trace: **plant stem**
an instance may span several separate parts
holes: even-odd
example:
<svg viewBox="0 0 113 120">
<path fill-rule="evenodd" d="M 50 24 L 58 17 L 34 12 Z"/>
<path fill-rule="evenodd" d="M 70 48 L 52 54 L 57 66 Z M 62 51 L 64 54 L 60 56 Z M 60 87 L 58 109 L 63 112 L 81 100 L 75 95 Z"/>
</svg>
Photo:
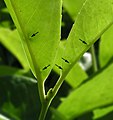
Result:
<svg viewBox="0 0 113 120">
<path fill-rule="evenodd" d="M 50 105 L 52 100 L 53 100 L 56 95 L 64 80 L 66 76 L 69 71 L 66 71 L 66 72 L 64 76 L 60 76 L 60 77 L 55 85 L 53 89 L 52 88 L 50 89 L 49 90 L 46 97 L 44 101 L 46 102 L 44 103 L 42 103 L 42 108 L 40 116 L 40 119 L 38 120 L 44 120 L 45 117 L 48 109 Z M 93 67 L 95 72 L 98 70 L 96 58 L 94 46 L 92 44 L 91 51 L 92 55 Z"/>
<path fill-rule="evenodd" d="M 42 104 L 42 107 L 41 112 L 39 118 L 39 120 L 44 120 L 47 113 L 49 107 L 53 99 L 57 93 L 59 89 L 63 82 L 63 79 L 60 79 L 63 77 L 59 78 L 59 79 L 53 89 L 51 87 L 49 90 L 47 93 L 47 94 L 44 100 L 43 99 L 43 103 L 41 100 Z"/>
<path fill-rule="evenodd" d="M 56 95 L 63 82 L 64 81 L 62 75 L 58 80 L 56 84 L 53 89 L 53 91 L 54 97 Z"/>
<path fill-rule="evenodd" d="M 39 80 L 38 85 L 38 87 L 40 99 L 42 104 L 43 104 L 45 100 L 43 99 L 45 99 L 45 95 L 44 84 L 41 80 L 41 83 Z"/>
<path fill-rule="evenodd" d="M 65 77 L 68 72 L 69 71 L 67 71 L 64 76 L 60 76 L 60 77 L 57 82 L 53 89 L 51 87 L 47 93 L 46 97 L 43 101 L 45 102 L 42 102 L 42 108 L 41 113 L 39 119 L 40 120 L 44 120 L 48 109 L 52 101 L 56 95 L 63 82 Z M 96 58 L 95 53 L 94 47 L 92 44 L 91 51 L 92 55 L 93 67 L 95 72 L 98 70 Z"/>
<path fill-rule="evenodd" d="M 97 72 L 98 71 L 98 67 L 96 57 L 94 45 L 91 46 L 92 59 L 93 68 L 94 72 Z"/>
<path fill-rule="evenodd" d="M 48 110 L 49 106 L 50 106 L 49 101 L 46 102 L 45 100 L 43 104 L 42 102 L 41 114 L 40 112 L 39 120 L 44 120 Z"/>
</svg>

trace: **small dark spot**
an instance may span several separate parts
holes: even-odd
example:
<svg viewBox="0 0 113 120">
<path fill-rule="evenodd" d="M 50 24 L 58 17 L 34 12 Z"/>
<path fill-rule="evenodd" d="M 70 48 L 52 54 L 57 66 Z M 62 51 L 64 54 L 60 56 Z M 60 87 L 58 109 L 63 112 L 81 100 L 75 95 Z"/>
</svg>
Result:
<svg viewBox="0 0 113 120">
<path fill-rule="evenodd" d="M 69 61 L 63 58 L 61 59 L 63 60 L 67 63 L 71 63 Z"/>
<path fill-rule="evenodd" d="M 37 32 L 33 34 L 32 33 L 31 37 L 37 36 L 36 35 L 40 32 Z"/>
<path fill-rule="evenodd" d="M 82 43 L 87 44 L 84 40 L 80 39 L 79 39 Z"/>
<path fill-rule="evenodd" d="M 55 64 L 59 69 L 63 70 L 64 69 L 60 66 L 56 64 Z"/>
<path fill-rule="evenodd" d="M 46 66 L 41 70 L 43 70 L 47 69 L 50 65 L 50 64 Z"/>
</svg>

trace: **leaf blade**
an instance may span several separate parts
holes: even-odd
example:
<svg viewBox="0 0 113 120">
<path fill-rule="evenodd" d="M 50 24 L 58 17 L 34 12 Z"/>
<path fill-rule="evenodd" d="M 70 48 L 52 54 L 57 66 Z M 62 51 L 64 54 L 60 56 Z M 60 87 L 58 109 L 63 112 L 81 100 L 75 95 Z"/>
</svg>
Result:
<svg viewBox="0 0 113 120">
<path fill-rule="evenodd" d="M 102 35 L 100 43 L 99 55 L 100 65 L 102 67 L 106 65 L 112 57 L 113 55 L 112 43 L 111 45 L 113 37 L 112 35 L 113 29 L 113 25 Z"/>
<path fill-rule="evenodd" d="M 17 30 L 18 29 L 20 34 L 23 41 L 22 41 L 25 50 L 32 70 L 35 75 L 36 75 L 37 72 L 37 77 L 42 80 L 42 81 L 46 79 L 46 78 L 50 72 L 53 66 L 56 53 L 57 49 L 60 39 L 60 35 L 61 15 L 61 0 L 55 1 L 51 0 L 53 1 L 46 0 L 48 1 L 41 0 L 37 1 L 38 0 L 28 0 L 26 4 L 26 0 L 13 0 L 9 1 L 5 0 L 6 3 L 10 11 L 14 21 L 17 26 Z M 51 65 L 47 70 L 43 71 L 42 69 L 49 64 L 51 64 Z M 12 11 L 11 9 L 13 9 L 13 13 Z M 45 53 L 48 52 L 47 54 Z M 51 52 L 50 50 L 51 48 Z"/>
<path fill-rule="evenodd" d="M 14 55 L 19 61 L 24 68 L 25 69 L 29 70 L 27 69 L 29 69 L 29 64 L 27 62 L 26 55 L 25 57 L 24 51 L 22 47 L 22 46 L 19 34 L 18 34 L 17 30 L 12 30 L 4 28 L 0 28 L 0 42 Z"/>
<path fill-rule="evenodd" d="M 69 71 L 73 66 L 80 58 L 86 50 L 87 51 L 90 47 L 103 33 L 107 29 L 111 26 L 113 22 L 113 18 L 112 13 L 113 15 L 113 9 L 112 0 L 106 1 L 96 0 L 92 2 L 91 0 L 87 0 L 83 6 L 79 14 L 78 15 L 77 19 L 74 25 L 73 26 L 71 31 L 67 39 L 67 44 L 66 44 L 64 53 L 63 58 L 67 59 L 71 63 L 69 64 L 62 63 L 63 69 L 62 78 L 63 80 Z M 106 16 L 108 16 L 108 20 L 106 20 Z M 99 7 L 102 6 L 101 8 Z M 100 19 L 101 18 L 103 19 Z"/>
<path fill-rule="evenodd" d="M 112 98 L 113 100 L 113 95 L 111 91 L 112 91 L 113 87 L 112 88 L 113 78 L 112 71 L 113 67 L 113 63 L 110 65 L 104 70 L 99 74 L 93 78 L 88 82 L 84 84 L 76 90 L 73 91 L 61 104 L 58 108 L 59 111 L 69 119 L 71 119 L 80 116 L 80 115 L 102 106 L 108 105 L 113 103 Z"/>
</svg>

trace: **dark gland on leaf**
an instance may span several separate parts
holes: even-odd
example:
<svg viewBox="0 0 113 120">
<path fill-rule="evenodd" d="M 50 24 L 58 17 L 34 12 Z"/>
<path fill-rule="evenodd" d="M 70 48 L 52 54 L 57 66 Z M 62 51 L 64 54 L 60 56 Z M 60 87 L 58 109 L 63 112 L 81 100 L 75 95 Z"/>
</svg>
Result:
<svg viewBox="0 0 113 120">
<path fill-rule="evenodd" d="M 63 70 L 64 69 L 60 66 L 56 64 L 55 64 L 59 69 Z"/>
<path fill-rule="evenodd" d="M 82 43 L 87 44 L 84 40 L 80 39 L 79 39 Z"/>
<path fill-rule="evenodd" d="M 49 63 L 49 65 L 44 67 L 42 70 L 43 70 L 47 69 L 50 65 Z"/>
<path fill-rule="evenodd" d="M 69 61 L 63 58 L 61 59 L 63 60 L 67 63 L 69 63 Z"/>
<path fill-rule="evenodd" d="M 32 37 L 36 36 L 36 34 L 40 33 L 38 32 L 34 33 L 30 36 Z"/>
</svg>

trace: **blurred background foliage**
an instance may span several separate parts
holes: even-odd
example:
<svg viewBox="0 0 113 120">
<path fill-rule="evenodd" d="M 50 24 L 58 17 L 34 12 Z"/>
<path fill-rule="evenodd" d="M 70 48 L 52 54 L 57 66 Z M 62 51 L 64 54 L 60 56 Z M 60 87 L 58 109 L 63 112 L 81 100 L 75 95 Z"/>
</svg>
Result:
<svg viewBox="0 0 113 120">
<path fill-rule="evenodd" d="M 37 119 L 39 115 L 41 106 L 39 97 L 38 95 L 37 82 L 36 80 L 29 69 L 29 67 L 20 42 L 18 33 L 14 24 L 7 9 L 3 0 L 0 0 L 0 120 L 37 120 Z M 66 120 L 66 117 L 61 113 L 57 110 L 58 106 L 65 100 L 72 91 L 77 89 L 78 88 L 83 84 L 90 80 L 90 77 L 93 77 L 92 57 L 91 56 L 90 50 L 89 49 L 73 68 L 70 72 L 62 86 L 59 91 L 57 95 L 53 101 L 46 118 L 48 120 Z M 61 40 L 65 42 L 65 40 L 67 37 L 69 33 L 78 13 L 82 6 L 85 0 L 64 0 L 63 3 L 62 19 Z M 96 59 L 98 64 L 98 69 L 104 68 L 105 67 L 112 63 L 112 57 L 113 53 L 112 44 L 110 44 L 113 37 L 112 36 L 113 27 L 111 25 L 111 27 L 95 44 Z M 104 106 L 106 107 L 95 109 L 94 111 L 90 111 L 74 119 L 77 120 L 111 120 L 113 117 L 113 106 L 111 105 Z M 46 90 L 47 90 L 54 85 L 59 75 L 57 71 L 53 69 L 45 84 L 45 86 Z M 109 46 L 109 49 L 105 46 Z M 111 51 L 108 50 L 111 48 Z M 108 61 L 111 60 L 110 62 Z"/>
</svg>

